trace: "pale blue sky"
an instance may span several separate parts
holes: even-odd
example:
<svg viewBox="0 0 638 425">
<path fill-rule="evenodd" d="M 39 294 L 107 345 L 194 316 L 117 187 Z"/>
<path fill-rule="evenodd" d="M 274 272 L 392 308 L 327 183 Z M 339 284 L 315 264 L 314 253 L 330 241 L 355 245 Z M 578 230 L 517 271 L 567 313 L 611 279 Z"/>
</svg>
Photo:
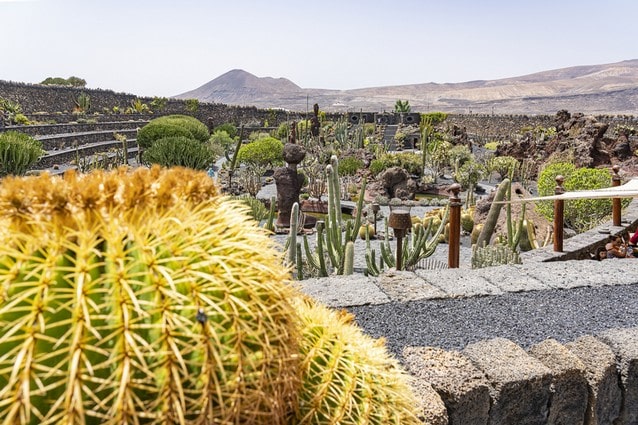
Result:
<svg viewBox="0 0 638 425">
<path fill-rule="evenodd" d="M 318 1 L 260 0 L 199 1 L 191 0 L 0 0 L 0 79 L 36 83 L 50 76 L 76 76 L 86 79 L 88 87 L 151 96 L 171 96 L 193 89 L 232 69 L 243 69 L 260 77 L 285 77 L 304 88 L 345 89 L 430 82 L 445 83 L 510 77 L 570 66 L 609 63 L 638 58 L 638 0 L 399 0 L 395 1 L 323 0 Z"/>
</svg>

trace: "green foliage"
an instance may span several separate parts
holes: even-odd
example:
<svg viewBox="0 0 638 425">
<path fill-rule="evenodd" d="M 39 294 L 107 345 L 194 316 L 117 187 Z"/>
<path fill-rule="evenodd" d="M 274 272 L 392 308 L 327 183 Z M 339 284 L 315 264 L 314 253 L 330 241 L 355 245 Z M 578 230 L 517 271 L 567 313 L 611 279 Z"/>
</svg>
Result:
<svg viewBox="0 0 638 425">
<path fill-rule="evenodd" d="M 143 103 L 141 99 L 137 98 L 130 100 L 130 105 L 127 109 L 127 113 L 145 113 L 150 112 L 149 106 L 145 103 Z"/>
<path fill-rule="evenodd" d="M 48 77 L 39 84 L 48 85 L 54 85 L 76 87 L 86 87 L 86 81 L 78 77 L 71 76 L 67 79 L 60 77 Z"/>
<path fill-rule="evenodd" d="M 192 98 L 193 99 L 188 99 L 184 100 L 185 107 L 188 112 L 195 113 L 199 108 L 199 104 L 200 104 L 198 99 Z"/>
<path fill-rule="evenodd" d="M 565 178 L 563 186 L 566 191 L 588 190 L 605 188 L 611 186 L 611 175 L 608 169 L 577 168 L 571 163 L 553 163 L 542 170 L 539 176 L 538 191 L 540 196 L 553 195 L 556 184 L 555 177 L 560 174 Z M 611 214 L 612 204 L 612 199 L 581 199 L 565 201 L 564 216 L 565 225 L 579 233 L 586 231 L 594 227 Z M 546 201 L 537 203 L 536 210 L 551 220 L 553 216 L 553 202 Z"/>
<path fill-rule="evenodd" d="M 231 158 L 230 155 L 233 151 L 236 143 L 234 139 L 224 130 L 216 129 L 213 133 L 210 138 L 210 142 L 211 146 L 219 146 L 223 155 L 224 155 L 229 162 Z"/>
<path fill-rule="evenodd" d="M 484 148 L 487 150 L 492 151 L 496 151 L 500 144 L 500 142 L 496 141 L 491 141 L 486 143 L 485 142 Z"/>
<path fill-rule="evenodd" d="M 209 135 L 207 127 L 196 118 L 184 115 L 169 115 L 153 119 L 139 131 L 137 137 L 137 142 L 139 146 L 145 149 L 151 146 L 156 140 L 167 137 L 171 137 L 182 136 L 197 140 L 203 143 L 208 141 Z"/>
<path fill-rule="evenodd" d="M 168 137 L 157 140 L 148 149 L 144 150 L 142 159 L 144 164 L 158 164 L 164 167 L 180 166 L 198 170 L 207 170 L 216 158 L 208 145 L 192 139 L 182 136 L 176 136 L 174 137 Z"/>
<path fill-rule="evenodd" d="M 276 137 L 281 140 L 287 140 L 288 138 L 289 133 L 290 129 L 290 124 L 286 122 L 284 122 L 279 125 L 275 133 Z"/>
<path fill-rule="evenodd" d="M 493 172 L 493 171 L 497 172 L 502 179 L 509 177 L 513 177 L 515 172 L 520 165 L 519 161 L 515 158 L 510 156 L 500 156 L 488 159 L 487 166 L 488 171 Z"/>
<path fill-rule="evenodd" d="M 360 159 L 356 157 L 352 156 L 347 156 L 339 160 L 339 174 L 343 176 L 351 176 L 355 175 L 358 170 L 364 169 L 364 162 Z"/>
<path fill-rule="evenodd" d="M 473 157 L 471 152 L 468 146 L 464 145 L 457 145 L 451 147 L 448 151 L 447 155 L 448 157 L 448 165 L 456 167 L 460 167 L 467 161 L 471 160 Z"/>
<path fill-rule="evenodd" d="M 425 121 L 430 120 L 431 124 L 433 125 L 437 125 L 446 120 L 448 116 L 448 114 L 443 112 L 431 112 L 429 113 L 425 113 L 421 114 L 421 121 Z"/>
<path fill-rule="evenodd" d="M 407 152 L 402 153 L 388 153 L 375 160 L 371 161 L 370 170 L 373 175 L 377 175 L 386 169 L 392 167 L 399 167 L 405 169 L 410 174 L 417 175 L 421 175 L 421 155 L 417 153 Z"/>
<path fill-rule="evenodd" d="M 230 138 L 234 139 L 238 134 L 238 130 L 236 126 L 234 124 L 230 123 L 224 123 L 217 126 L 213 129 L 213 133 L 220 131 L 225 131 Z"/>
<path fill-rule="evenodd" d="M 4 177 L 8 175 L 15 175 L 17 176 L 25 174 L 29 167 L 36 163 L 45 152 L 42 148 L 42 143 L 23 133 L 15 131 L 8 131 L 0 134 L 0 177 Z"/>
<path fill-rule="evenodd" d="M 473 190 L 474 188 L 485 174 L 485 167 L 481 164 L 474 160 L 470 160 L 465 162 L 460 166 L 454 176 L 456 181 L 461 185 L 464 190 Z"/>
<path fill-rule="evenodd" d="M 151 108 L 153 108 L 153 110 L 159 111 L 163 111 L 166 107 L 168 103 L 168 99 L 165 97 L 154 97 L 150 103 Z"/>
<path fill-rule="evenodd" d="M 408 113 L 411 111 L 411 107 L 408 100 L 400 100 L 400 99 L 395 102 L 395 106 L 394 109 L 396 113 Z"/>
<path fill-rule="evenodd" d="M 16 124 L 23 125 L 29 125 L 32 123 L 31 122 L 24 114 L 20 113 L 19 113 L 15 115 L 14 119 L 13 119 Z"/>
<path fill-rule="evenodd" d="M 262 167 L 269 167 L 283 165 L 283 145 L 281 141 L 272 137 L 263 137 L 240 147 L 237 160 L 241 164 L 252 165 Z"/>
<path fill-rule="evenodd" d="M 79 113 L 84 113 L 88 112 L 91 106 L 91 102 L 90 97 L 87 93 L 83 92 L 81 92 L 74 101 L 75 105 L 74 112 Z"/>
</svg>

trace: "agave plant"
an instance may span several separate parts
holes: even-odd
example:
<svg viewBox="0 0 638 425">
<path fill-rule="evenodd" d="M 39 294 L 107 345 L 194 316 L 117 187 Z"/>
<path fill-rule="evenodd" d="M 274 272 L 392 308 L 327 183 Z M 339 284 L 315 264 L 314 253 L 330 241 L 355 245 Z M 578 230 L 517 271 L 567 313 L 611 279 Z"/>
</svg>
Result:
<svg viewBox="0 0 638 425">
<path fill-rule="evenodd" d="M 240 204 L 222 200 L 206 173 L 155 168 L 151 170 L 96 172 L 87 175 L 67 174 L 64 179 L 48 176 L 6 179 L 0 187 L 0 416 L 5 424 L 128 424 L 159 423 L 164 424 L 283 423 L 294 408 L 298 381 L 298 316 L 290 302 L 295 292 L 284 282 L 289 277 L 264 230 L 246 224 L 247 216 Z"/>
</svg>

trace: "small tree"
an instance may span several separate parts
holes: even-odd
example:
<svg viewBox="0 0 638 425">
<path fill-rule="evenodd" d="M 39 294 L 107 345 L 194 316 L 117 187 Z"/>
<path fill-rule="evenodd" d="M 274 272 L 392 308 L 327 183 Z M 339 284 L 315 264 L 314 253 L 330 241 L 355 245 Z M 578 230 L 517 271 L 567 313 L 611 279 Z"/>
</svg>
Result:
<svg viewBox="0 0 638 425">
<path fill-rule="evenodd" d="M 240 147 L 237 158 L 238 163 L 244 165 L 242 172 L 244 175 L 244 186 L 252 196 L 255 196 L 261 187 L 261 178 L 266 170 L 275 166 L 283 165 L 283 145 L 281 141 L 272 137 L 263 137 Z"/>
</svg>

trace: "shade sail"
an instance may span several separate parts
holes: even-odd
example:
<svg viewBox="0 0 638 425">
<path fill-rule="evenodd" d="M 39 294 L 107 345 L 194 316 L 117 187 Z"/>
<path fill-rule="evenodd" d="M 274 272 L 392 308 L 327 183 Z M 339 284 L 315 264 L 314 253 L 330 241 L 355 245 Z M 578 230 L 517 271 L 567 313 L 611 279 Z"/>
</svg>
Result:
<svg viewBox="0 0 638 425">
<path fill-rule="evenodd" d="M 532 202 L 552 200 L 567 200 L 590 199 L 615 198 L 638 198 L 638 176 L 637 178 L 633 178 L 626 183 L 620 186 L 604 188 L 600 189 L 566 192 L 560 195 L 555 195 L 539 197 L 534 197 L 514 199 L 510 201 L 502 201 L 497 203 L 515 203 Z"/>
</svg>

